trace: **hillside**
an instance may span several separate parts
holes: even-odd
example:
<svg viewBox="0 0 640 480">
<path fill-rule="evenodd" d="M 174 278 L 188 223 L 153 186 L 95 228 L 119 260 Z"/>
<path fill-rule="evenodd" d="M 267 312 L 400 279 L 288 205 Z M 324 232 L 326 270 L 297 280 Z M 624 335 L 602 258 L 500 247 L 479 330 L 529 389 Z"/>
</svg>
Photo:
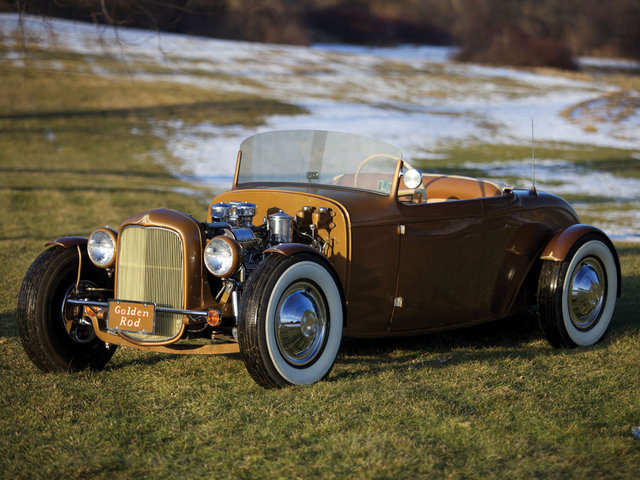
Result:
<svg viewBox="0 0 640 480">
<path fill-rule="evenodd" d="M 485 177 L 497 176 L 506 182 L 522 186 L 530 184 L 531 123 L 533 119 L 538 155 L 538 185 L 578 201 L 576 208 L 588 221 L 604 228 L 616 238 L 636 238 L 640 221 L 640 166 L 640 103 L 638 84 L 624 78 L 617 83 L 589 75 L 560 75 L 557 71 L 518 70 L 457 63 L 447 60 L 454 52 L 446 47 L 373 48 L 332 45 L 302 47 L 226 41 L 121 28 L 117 30 L 66 21 L 43 22 L 36 17 L 25 17 L 26 42 L 37 51 L 21 59 L 20 45 L 6 36 L 5 45 L 13 62 L 68 71 L 89 71 L 103 78 L 128 78 L 144 82 L 174 82 L 231 96 L 254 96 L 295 106 L 296 115 L 266 115 L 258 129 L 319 128 L 350 131 L 381 138 L 399 146 L 425 169 L 462 168 Z M 255 125 L 231 124 L 220 125 L 201 118 L 197 121 L 174 120 L 153 122 L 154 131 L 166 141 L 166 160 L 180 173 L 221 187 L 229 183 L 238 143 L 256 130 Z M 1 15 L 0 20 L 4 33 L 17 29 L 17 16 Z"/>
</svg>

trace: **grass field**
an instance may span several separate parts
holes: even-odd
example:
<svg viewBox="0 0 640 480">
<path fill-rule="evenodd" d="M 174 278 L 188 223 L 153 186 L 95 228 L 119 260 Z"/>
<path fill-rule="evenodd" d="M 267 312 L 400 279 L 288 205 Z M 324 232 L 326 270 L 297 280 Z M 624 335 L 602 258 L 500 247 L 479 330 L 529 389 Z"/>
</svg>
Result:
<svg viewBox="0 0 640 480">
<path fill-rule="evenodd" d="M 262 390 L 249 377 L 239 356 L 187 357 L 118 350 L 104 371 L 75 374 L 44 374 L 36 370 L 21 348 L 16 328 L 16 299 L 23 275 L 46 241 L 62 235 L 85 235 L 102 224 L 118 225 L 125 217 L 148 208 L 166 206 L 203 218 L 213 191 L 174 178 L 163 139 L 153 133 L 153 121 L 206 118 L 216 124 L 259 125 L 268 115 L 296 113 L 298 107 L 260 96 L 223 94 L 167 82 L 142 82 L 124 74 L 107 79 L 94 74 L 56 69 L 20 68 L 6 61 L 0 64 L 2 83 L 0 99 L 0 282 L 0 478 L 8 478 L 344 478 L 608 478 L 636 478 L 640 464 L 640 441 L 632 436 L 631 428 L 640 424 L 640 244 L 617 244 L 623 271 L 623 290 L 609 335 L 595 347 L 555 351 L 544 341 L 534 318 L 520 317 L 461 331 L 408 339 L 346 342 L 329 380 L 312 386 L 272 391 Z M 493 147 L 492 158 L 510 155 Z M 596 150 L 595 155 L 605 158 L 608 152 Z"/>
</svg>

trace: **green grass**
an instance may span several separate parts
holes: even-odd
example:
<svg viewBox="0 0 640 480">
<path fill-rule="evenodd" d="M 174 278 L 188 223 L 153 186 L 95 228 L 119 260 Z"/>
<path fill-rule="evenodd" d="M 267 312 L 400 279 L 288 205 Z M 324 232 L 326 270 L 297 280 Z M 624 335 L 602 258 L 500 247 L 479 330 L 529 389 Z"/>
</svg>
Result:
<svg viewBox="0 0 640 480">
<path fill-rule="evenodd" d="M 85 235 L 102 224 L 117 225 L 125 218 L 144 209 L 165 206 L 203 217 L 212 192 L 176 180 L 156 158 L 167 155 L 162 139 L 153 135 L 149 120 L 203 116 L 214 122 L 256 125 L 273 112 L 294 112 L 296 108 L 267 99 L 225 95 L 166 83 L 143 83 L 124 76 L 107 79 L 87 74 L 18 69 L 0 64 L 3 94 L 0 98 L 0 268 L 0 477 L 5 478 L 277 478 L 546 478 L 635 478 L 640 464 L 640 440 L 633 439 L 630 428 L 640 424 L 640 246 L 632 244 L 618 244 L 623 271 L 623 290 L 609 335 L 596 347 L 555 351 L 544 341 L 534 319 L 521 317 L 461 331 L 404 339 L 346 342 L 329 379 L 316 385 L 264 391 L 252 381 L 238 355 L 210 357 L 162 355 L 119 349 L 104 371 L 73 374 L 42 374 L 32 365 L 21 348 L 16 328 L 16 298 L 24 272 L 47 240 L 63 235 Z M 516 152 L 479 147 L 477 155 L 509 157 Z M 193 196 L 177 193 L 177 188 L 193 188 Z"/>
</svg>

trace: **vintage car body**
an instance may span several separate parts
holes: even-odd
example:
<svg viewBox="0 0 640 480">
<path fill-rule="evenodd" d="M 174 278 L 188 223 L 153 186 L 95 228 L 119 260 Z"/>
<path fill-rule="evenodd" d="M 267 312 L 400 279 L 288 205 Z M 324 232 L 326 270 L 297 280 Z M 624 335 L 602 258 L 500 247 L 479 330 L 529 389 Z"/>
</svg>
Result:
<svg viewBox="0 0 640 480">
<path fill-rule="evenodd" d="M 605 335 L 621 287 L 618 256 L 610 240 L 597 228 L 581 224 L 574 210 L 561 198 L 534 190 L 517 190 L 488 181 L 464 177 L 420 173 L 410 167 L 395 147 L 367 137 L 325 131 L 282 131 L 255 135 L 241 144 L 232 189 L 215 197 L 203 222 L 176 211 L 159 209 L 143 212 L 124 221 L 118 230 L 98 229 L 88 239 L 77 237 L 58 238 L 34 263 L 25 277 L 18 304 L 20 332 L 25 350 L 37 366 L 46 371 L 103 367 L 112 355 L 116 345 L 175 353 L 241 353 L 251 377 L 266 388 L 314 382 L 329 374 L 343 337 L 377 337 L 417 334 L 466 326 L 498 319 L 537 306 L 542 328 L 554 347 L 590 345 Z M 194 338 L 206 338 L 205 344 L 185 341 Z"/>
</svg>

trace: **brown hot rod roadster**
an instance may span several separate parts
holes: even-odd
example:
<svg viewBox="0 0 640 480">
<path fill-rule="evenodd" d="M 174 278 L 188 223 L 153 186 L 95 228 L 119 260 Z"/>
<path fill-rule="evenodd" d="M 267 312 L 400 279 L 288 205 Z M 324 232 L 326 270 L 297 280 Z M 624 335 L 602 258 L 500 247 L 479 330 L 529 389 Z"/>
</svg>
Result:
<svg viewBox="0 0 640 480">
<path fill-rule="evenodd" d="M 118 229 L 98 228 L 88 238 L 65 237 L 52 241 L 27 272 L 18 299 L 18 315 L 21 340 L 30 359 L 45 372 L 104 367 L 118 346 L 173 353 L 240 353 L 251 376 L 265 388 L 312 383 L 326 377 L 333 366 L 343 337 L 377 337 L 418 334 L 467 326 L 502 318 L 536 306 L 542 330 L 554 347 L 586 346 L 597 342 L 608 328 L 620 288 L 620 268 L 614 245 L 600 229 L 580 223 L 570 204 L 555 196 L 530 190 L 515 190 L 493 182 L 465 177 L 422 173 L 410 167 L 397 148 L 378 140 L 349 134 L 321 131 L 283 131 L 258 134 L 245 140 L 240 147 L 232 189 L 213 198 L 205 222 L 173 210 L 157 209 L 139 213 L 124 221 Z"/>
</svg>

